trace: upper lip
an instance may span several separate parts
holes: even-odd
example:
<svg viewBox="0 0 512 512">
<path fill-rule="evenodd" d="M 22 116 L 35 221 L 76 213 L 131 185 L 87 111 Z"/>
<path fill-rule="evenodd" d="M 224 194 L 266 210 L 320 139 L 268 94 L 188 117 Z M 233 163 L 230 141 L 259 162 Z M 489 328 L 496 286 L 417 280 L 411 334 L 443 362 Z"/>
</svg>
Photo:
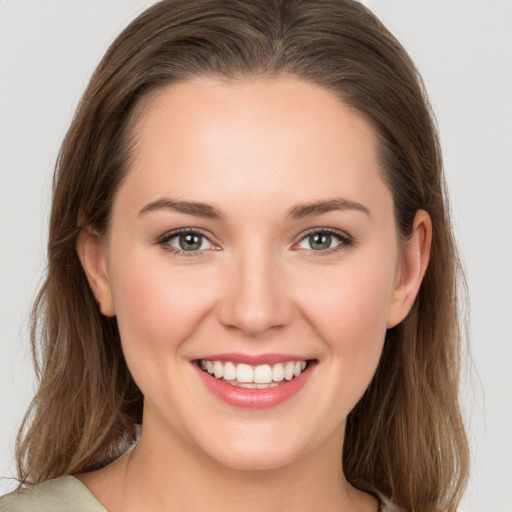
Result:
<svg viewBox="0 0 512 512">
<path fill-rule="evenodd" d="M 274 364 L 291 361 L 306 361 L 312 358 L 294 354 L 275 353 L 259 354 L 235 353 L 223 353 L 219 354 L 211 354 L 199 357 L 195 359 L 197 361 L 204 360 L 228 362 L 232 362 L 237 364 L 242 363 L 254 366 L 266 364 Z"/>
</svg>

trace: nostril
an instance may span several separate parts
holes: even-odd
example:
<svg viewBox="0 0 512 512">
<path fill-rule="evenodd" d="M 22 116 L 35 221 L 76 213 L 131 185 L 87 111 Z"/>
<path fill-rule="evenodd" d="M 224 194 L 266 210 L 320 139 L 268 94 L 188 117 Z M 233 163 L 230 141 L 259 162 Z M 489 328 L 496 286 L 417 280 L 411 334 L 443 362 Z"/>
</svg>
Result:
<svg viewBox="0 0 512 512">
<path fill-rule="evenodd" d="M 273 262 L 266 257 L 254 256 L 254 251 L 237 263 L 241 265 L 226 283 L 225 292 L 218 305 L 218 318 L 222 325 L 231 329 L 236 329 L 251 337 L 259 336 L 269 329 L 281 328 L 289 324 L 292 317 L 292 310 L 291 303 L 286 296 L 286 288 L 276 274 L 278 270 Z"/>
<path fill-rule="evenodd" d="M 291 317 L 291 310 L 287 312 L 284 306 L 269 303 L 258 308 L 253 304 L 234 299 L 231 304 L 224 304 L 219 312 L 219 321 L 227 328 L 236 329 L 251 337 L 259 336 L 269 330 L 281 329 L 290 323 Z"/>
</svg>

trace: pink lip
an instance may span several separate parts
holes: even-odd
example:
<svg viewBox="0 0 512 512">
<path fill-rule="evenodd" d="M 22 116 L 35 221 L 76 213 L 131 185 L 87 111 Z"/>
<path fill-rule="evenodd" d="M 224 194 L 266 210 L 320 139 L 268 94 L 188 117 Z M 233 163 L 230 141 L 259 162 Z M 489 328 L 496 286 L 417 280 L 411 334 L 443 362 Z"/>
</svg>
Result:
<svg viewBox="0 0 512 512">
<path fill-rule="evenodd" d="M 234 386 L 222 380 L 217 379 L 201 369 L 197 364 L 193 364 L 199 376 L 208 389 L 221 400 L 230 405 L 237 407 L 252 409 L 257 409 L 273 407 L 278 405 L 298 393 L 306 383 L 310 376 L 315 365 L 314 363 L 308 365 L 304 371 L 298 376 L 289 381 L 285 381 L 281 384 L 272 388 L 264 389 L 253 389 Z M 284 359 L 289 361 L 295 359 Z"/>
<path fill-rule="evenodd" d="M 225 362 L 230 361 L 236 364 L 243 363 L 248 364 L 253 366 L 265 364 L 269 364 L 270 365 L 282 362 L 299 361 L 307 360 L 308 358 L 292 354 L 262 354 L 258 355 L 239 353 L 223 353 L 221 354 L 215 354 L 197 358 L 197 360 L 201 360 L 220 361 Z"/>
</svg>

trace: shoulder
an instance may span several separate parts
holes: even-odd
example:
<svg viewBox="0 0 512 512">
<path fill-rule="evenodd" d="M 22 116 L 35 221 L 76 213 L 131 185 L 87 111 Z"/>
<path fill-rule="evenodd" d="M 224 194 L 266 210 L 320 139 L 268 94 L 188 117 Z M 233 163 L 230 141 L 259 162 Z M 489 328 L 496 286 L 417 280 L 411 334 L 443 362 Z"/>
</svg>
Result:
<svg viewBox="0 0 512 512">
<path fill-rule="evenodd" d="M 0 498 L 0 512 L 106 512 L 106 510 L 94 497 L 87 488 L 77 479 L 71 476 L 66 476 L 47 481 L 37 485 L 19 490 Z"/>
</svg>

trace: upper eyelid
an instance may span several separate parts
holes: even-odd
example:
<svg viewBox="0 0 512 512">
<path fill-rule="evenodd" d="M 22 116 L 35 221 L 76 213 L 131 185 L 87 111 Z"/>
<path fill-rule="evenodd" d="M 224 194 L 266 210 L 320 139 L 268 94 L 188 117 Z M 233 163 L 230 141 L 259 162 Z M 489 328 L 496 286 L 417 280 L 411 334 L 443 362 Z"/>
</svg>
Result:
<svg viewBox="0 0 512 512">
<path fill-rule="evenodd" d="M 213 236 L 200 228 L 190 228 L 181 228 L 173 230 L 169 230 L 157 238 L 157 242 L 163 242 L 181 234 L 191 233 L 194 234 L 198 234 L 208 239 L 213 245 L 218 245 Z"/>
<path fill-rule="evenodd" d="M 327 233 L 338 237 L 342 240 L 353 240 L 353 237 L 345 231 L 332 228 L 312 228 L 302 233 L 298 239 L 298 242 L 302 241 L 303 239 L 312 234 L 321 233 Z"/>
<path fill-rule="evenodd" d="M 322 227 L 318 228 L 314 227 L 316 228 L 311 228 L 302 233 L 302 237 L 306 236 L 312 233 L 325 232 L 336 234 L 343 236 L 350 237 L 350 235 L 346 232 L 342 230 L 328 227 Z"/>
</svg>

